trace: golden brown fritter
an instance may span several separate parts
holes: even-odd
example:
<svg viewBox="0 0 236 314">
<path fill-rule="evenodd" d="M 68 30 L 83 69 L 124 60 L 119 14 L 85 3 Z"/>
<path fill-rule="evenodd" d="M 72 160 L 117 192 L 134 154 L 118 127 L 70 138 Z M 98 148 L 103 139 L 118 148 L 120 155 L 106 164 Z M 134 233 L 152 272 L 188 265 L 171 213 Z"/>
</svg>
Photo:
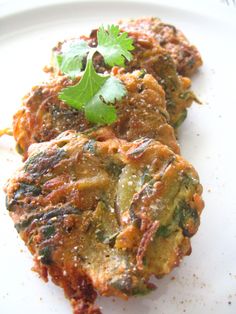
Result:
<svg viewBox="0 0 236 314">
<path fill-rule="evenodd" d="M 157 40 L 161 47 L 165 48 L 169 52 L 175 63 L 177 68 L 178 73 L 185 76 L 190 76 L 197 71 L 197 70 L 202 64 L 202 60 L 199 52 L 196 47 L 190 44 L 188 40 L 182 32 L 172 25 L 164 23 L 159 19 L 154 17 L 146 17 L 142 18 L 127 20 L 123 20 L 119 21 L 119 27 L 125 31 L 132 32 L 139 32 L 147 34 L 153 37 Z"/>
<path fill-rule="evenodd" d="M 110 137 L 114 136 L 131 141 L 143 137 L 154 138 L 167 145 L 175 152 L 179 153 L 179 147 L 176 140 L 173 128 L 168 124 L 169 120 L 169 116 L 166 110 L 165 98 L 165 94 L 162 88 L 151 75 L 136 71 L 132 73 L 119 73 L 117 68 L 113 68 L 113 72 L 124 84 L 127 90 L 127 95 L 120 101 L 115 104 L 117 110 L 118 120 L 109 127 L 106 127 L 106 136 Z M 67 105 L 58 98 L 58 92 L 65 87 L 76 83 L 79 79 L 73 81 L 63 75 L 52 79 L 47 83 L 34 87 L 30 93 L 24 97 L 22 108 L 15 114 L 13 126 L 14 136 L 17 142 L 18 149 L 26 155 L 29 146 L 33 143 L 47 141 L 54 138 L 62 132 L 68 130 L 85 131 L 94 126 L 86 120 L 83 112 L 75 109 Z M 104 139 L 104 131 L 102 131 L 102 138 L 99 130 L 93 132 L 95 138 Z"/>
<path fill-rule="evenodd" d="M 193 101 L 198 101 L 193 92 L 189 90 L 192 81 L 189 78 L 180 76 L 177 74 L 175 65 L 173 59 L 167 51 L 159 46 L 154 38 L 140 33 L 129 33 L 129 36 L 134 39 L 135 47 L 136 48 L 133 53 L 133 60 L 126 66 L 126 71 L 131 71 L 136 68 L 144 69 L 153 76 L 164 89 L 166 97 L 166 104 L 167 110 L 170 116 L 170 124 L 176 129 L 185 120 L 187 113 L 187 108 L 190 107 Z"/>
<path fill-rule="evenodd" d="M 6 188 L 7 198 L 7 207 L 17 230 L 34 256 L 36 270 L 46 281 L 49 274 L 55 283 L 63 288 L 73 307 L 75 314 L 84 314 L 101 313 L 94 303 L 96 292 L 107 297 L 113 295 L 124 298 L 133 295 L 147 293 L 153 286 L 148 282 L 151 275 L 161 276 L 170 272 L 172 268 L 178 265 L 184 255 L 188 255 L 191 251 L 190 238 L 198 230 L 199 218 L 203 205 L 201 198 L 202 189 L 196 172 L 190 164 L 181 157 L 175 154 L 166 146 L 154 140 L 144 138 L 134 142 L 128 142 L 114 138 L 100 143 L 84 135 L 68 131 L 49 142 L 32 145 L 29 150 L 29 157 L 22 167 L 8 183 Z"/>
</svg>

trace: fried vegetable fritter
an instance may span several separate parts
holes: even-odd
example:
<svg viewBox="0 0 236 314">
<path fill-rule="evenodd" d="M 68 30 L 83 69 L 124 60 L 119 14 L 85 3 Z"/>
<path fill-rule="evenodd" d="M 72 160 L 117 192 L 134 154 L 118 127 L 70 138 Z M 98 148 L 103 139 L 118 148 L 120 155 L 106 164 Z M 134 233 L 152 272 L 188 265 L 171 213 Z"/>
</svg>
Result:
<svg viewBox="0 0 236 314">
<path fill-rule="evenodd" d="M 154 37 L 157 40 L 161 47 L 165 48 L 170 54 L 176 64 L 178 73 L 185 76 L 190 76 L 197 71 L 197 70 L 202 64 L 202 60 L 199 52 L 196 47 L 190 44 L 188 40 L 182 32 L 172 25 L 164 23 L 159 19 L 154 17 L 146 17 L 142 18 L 127 20 L 123 20 L 119 21 L 119 25 L 124 31 L 142 32 L 149 35 Z"/>
<path fill-rule="evenodd" d="M 184 120 L 186 118 L 187 112 L 186 108 L 190 107 L 193 101 L 198 101 L 193 92 L 189 90 L 192 81 L 188 77 L 183 77 L 178 75 L 174 61 L 168 51 L 162 48 L 154 37 L 143 33 L 139 31 L 133 32 L 126 29 L 129 37 L 133 39 L 133 44 L 135 48 L 132 52 L 133 58 L 130 62 L 126 62 L 125 72 L 131 72 L 137 69 L 144 70 L 153 76 L 163 88 L 165 92 L 167 110 L 170 116 L 170 123 L 173 127 L 177 128 Z M 57 46 L 53 50 L 53 54 L 60 54 L 63 50 L 63 45 L 68 45 L 73 42 L 83 40 L 87 41 L 89 45 L 93 47 L 97 45 L 97 30 L 93 30 L 89 37 L 83 36 L 76 39 L 67 40 L 63 42 L 59 42 Z M 103 73 L 111 70 L 111 68 L 105 64 L 102 56 L 97 54 L 94 59 L 94 66 L 98 72 Z M 52 71 L 55 75 L 62 74 L 58 68 L 56 63 L 52 62 Z"/>
<path fill-rule="evenodd" d="M 124 84 L 127 90 L 127 96 L 115 104 L 117 110 L 118 120 L 106 129 L 110 137 L 114 136 L 131 141 L 143 137 L 154 138 L 167 145 L 175 152 L 179 153 L 179 147 L 176 140 L 173 128 L 168 124 L 169 120 L 169 115 L 166 109 L 165 98 L 165 94 L 162 88 L 151 75 L 138 71 L 131 73 L 121 73 L 115 68 L 116 75 Z M 83 112 L 75 109 L 67 105 L 58 98 L 58 92 L 66 86 L 76 83 L 67 77 L 64 76 L 55 78 L 48 82 L 39 86 L 34 87 L 30 93 L 23 98 L 23 107 L 15 114 L 13 127 L 14 135 L 18 145 L 18 149 L 26 155 L 28 147 L 33 143 L 46 141 L 54 138 L 62 132 L 68 130 L 85 131 L 94 126 L 86 120 Z M 93 132 L 95 138 L 100 138 L 101 131 Z"/>
<path fill-rule="evenodd" d="M 194 93 L 189 88 L 191 84 L 191 80 L 189 78 L 180 76 L 177 74 L 174 62 L 170 54 L 164 49 L 159 46 L 154 38 L 140 33 L 128 33 L 134 40 L 136 49 L 134 51 L 133 55 L 134 57 L 131 62 L 127 65 L 126 70 L 128 72 L 138 68 L 143 69 L 154 76 L 154 77 L 163 88 L 166 96 L 166 104 L 167 110 L 170 116 L 170 124 L 175 128 L 179 127 L 185 119 L 187 115 L 187 108 L 190 107 L 193 101 L 198 101 Z"/>
<path fill-rule="evenodd" d="M 181 157 L 175 154 L 166 146 L 154 140 L 146 138 L 131 142 L 115 138 L 100 142 L 72 131 L 66 131 L 52 141 L 33 145 L 29 148 L 29 157 L 22 167 L 8 183 L 6 188 L 7 198 L 7 207 L 18 232 L 34 256 L 35 262 L 35 269 L 46 281 L 49 273 L 54 283 L 63 288 L 73 307 L 75 314 L 101 313 L 94 304 L 96 292 L 107 297 L 113 295 L 124 298 L 134 295 L 147 293 L 153 286 L 149 282 L 150 275 L 161 276 L 170 272 L 172 268 L 178 265 L 184 255 L 188 255 L 191 251 L 190 238 L 197 231 L 199 224 L 199 217 L 203 207 L 201 196 L 202 189 L 196 172 L 190 164 Z"/>
</svg>

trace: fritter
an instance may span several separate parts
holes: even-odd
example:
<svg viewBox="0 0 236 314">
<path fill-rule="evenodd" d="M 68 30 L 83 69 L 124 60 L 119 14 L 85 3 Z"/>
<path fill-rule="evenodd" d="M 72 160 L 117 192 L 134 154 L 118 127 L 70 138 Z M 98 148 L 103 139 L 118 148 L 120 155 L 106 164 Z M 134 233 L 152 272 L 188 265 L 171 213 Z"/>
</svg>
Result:
<svg viewBox="0 0 236 314">
<path fill-rule="evenodd" d="M 110 137 L 114 136 L 131 141 L 143 137 L 154 138 L 167 145 L 175 152 L 179 153 L 179 147 L 176 140 L 173 128 L 168 124 L 169 120 L 169 115 L 166 109 L 165 98 L 165 94 L 162 88 L 151 75 L 138 71 L 131 73 L 123 73 L 114 68 L 113 71 L 116 75 L 124 84 L 127 90 L 127 96 L 115 104 L 117 110 L 118 120 L 109 127 L 105 127 Z M 28 147 L 33 143 L 47 141 L 54 138 L 62 132 L 68 130 L 85 131 L 95 126 L 87 121 L 83 112 L 75 109 L 67 105 L 58 98 L 58 92 L 67 86 L 75 84 L 79 79 L 73 81 L 67 77 L 63 76 L 59 76 L 52 79 L 47 83 L 34 87 L 30 93 L 24 97 L 22 108 L 15 114 L 13 126 L 14 136 L 17 142 L 18 150 L 26 155 Z M 104 139 L 104 131 L 91 131 L 94 135 L 94 137 Z"/>
<path fill-rule="evenodd" d="M 169 24 L 163 23 L 160 19 L 153 17 L 146 17 L 142 18 L 127 20 L 123 20 L 119 21 L 119 25 L 124 31 L 142 32 L 149 35 L 154 37 L 157 40 L 161 47 L 165 48 L 169 52 L 175 63 L 177 68 L 178 73 L 185 76 L 190 76 L 197 71 L 197 70 L 202 64 L 202 59 L 199 52 L 195 46 L 190 44 L 188 40 L 184 34 L 178 29 L 174 26 Z"/>
<path fill-rule="evenodd" d="M 189 90 L 192 81 L 186 77 L 179 76 L 176 70 L 175 64 L 169 52 L 161 47 L 156 39 L 152 36 L 150 36 L 141 32 L 129 32 L 127 28 L 128 36 L 133 39 L 133 44 L 135 48 L 132 52 L 133 58 L 130 62 L 126 62 L 125 72 L 131 72 L 138 69 L 143 70 L 152 75 L 164 89 L 165 93 L 167 110 L 170 116 L 170 123 L 173 127 L 177 128 L 184 120 L 186 118 L 187 112 L 186 108 L 190 107 L 193 101 L 198 101 L 193 92 Z M 83 36 L 76 39 L 67 40 L 63 42 L 59 42 L 57 46 L 53 50 L 53 54 L 60 54 L 63 50 L 63 45 L 68 45 L 72 42 L 83 40 L 87 41 L 89 45 L 93 47 L 97 45 L 97 30 L 93 30 L 89 37 Z M 98 72 L 102 73 L 111 71 L 111 68 L 105 64 L 102 56 L 97 54 L 94 59 L 94 66 Z M 52 62 L 52 73 L 59 75 L 61 74 L 57 67 L 56 63 Z"/>
<path fill-rule="evenodd" d="M 32 145 L 29 150 L 29 157 L 22 167 L 8 183 L 6 187 L 7 199 L 7 207 L 17 230 L 33 255 L 35 262 L 35 269 L 46 281 L 49 274 L 53 282 L 63 288 L 74 309 L 75 314 L 101 313 L 95 305 L 96 291 L 103 296 L 117 296 L 123 298 L 133 295 L 146 293 L 154 286 L 148 282 L 151 275 L 161 276 L 170 272 L 172 268 L 178 265 L 184 255 L 191 254 L 190 238 L 197 231 L 199 224 L 199 217 L 203 207 L 201 196 L 202 189 L 196 172 L 190 164 L 161 143 L 151 139 L 140 139 L 131 143 L 115 138 L 100 142 L 73 131 L 67 131 L 51 141 Z"/>
</svg>

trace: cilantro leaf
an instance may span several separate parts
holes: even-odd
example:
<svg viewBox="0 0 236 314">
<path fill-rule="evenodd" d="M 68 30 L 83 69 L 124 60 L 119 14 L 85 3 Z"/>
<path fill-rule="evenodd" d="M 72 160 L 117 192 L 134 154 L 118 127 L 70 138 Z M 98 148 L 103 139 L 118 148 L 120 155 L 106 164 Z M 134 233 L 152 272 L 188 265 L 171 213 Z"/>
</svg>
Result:
<svg viewBox="0 0 236 314">
<path fill-rule="evenodd" d="M 62 49 L 60 53 L 58 54 L 54 53 L 54 57 L 56 61 L 57 66 L 64 74 L 68 74 L 69 76 L 73 78 L 77 76 L 81 71 L 83 64 L 83 60 L 86 56 L 90 49 L 90 48 L 87 43 L 83 40 L 76 41 L 72 40 L 68 42 L 66 42 L 62 45 Z"/>
<path fill-rule="evenodd" d="M 109 105 L 105 104 L 101 101 L 102 102 L 95 104 L 93 101 L 92 105 L 87 105 L 85 108 L 85 115 L 88 120 L 93 123 L 102 124 L 111 124 L 117 120 L 117 116 L 115 107 L 113 105 Z"/>
<path fill-rule="evenodd" d="M 126 58 L 129 62 L 132 58 L 132 54 L 130 53 L 134 48 L 132 39 L 128 37 L 128 33 L 124 32 L 120 34 L 120 30 L 118 26 L 113 25 L 109 26 L 107 32 L 102 25 L 99 29 L 97 34 L 98 46 L 96 47 L 97 51 L 104 57 L 104 62 L 110 66 L 118 65 L 116 66 L 123 66 Z"/>
<path fill-rule="evenodd" d="M 117 120 L 116 110 L 113 104 L 117 101 L 121 100 L 126 94 L 126 90 L 124 86 L 121 81 L 116 78 L 111 76 L 108 79 L 101 88 L 87 104 L 85 107 L 85 114 L 87 119 L 92 122 L 102 124 L 111 124 Z"/>
<path fill-rule="evenodd" d="M 70 86 L 62 90 L 59 94 L 59 98 L 65 102 L 69 105 L 77 109 L 81 109 L 84 105 L 90 101 L 100 89 L 109 77 L 107 74 L 107 76 L 103 75 L 97 74 L 95 70 L 91 59 L 87 61 L 87 63 L 85 71 L 80 81 L 76 85 L 72 86 Z"/>
<path fill-rule="evenodd" d="M 126 94 L 126 90 L 123 85 L 121 81 L 114 77 L 97 74 L 95 70 L 91 59 L 89 59 L 87 63 L 85 71 L 80 82 L 73 86 L 70 86 L 62 90 L 59 94 L 59 98 L 71 106 L 77 109 L 80 109 L 84 107 L 86 117 L 90 122 L 102 124 L 110 124 L 116 121 L 117 117 L 115 108 L 111 105 L 114 104 L 116 100 L 120 100 Z"/>
</svg>

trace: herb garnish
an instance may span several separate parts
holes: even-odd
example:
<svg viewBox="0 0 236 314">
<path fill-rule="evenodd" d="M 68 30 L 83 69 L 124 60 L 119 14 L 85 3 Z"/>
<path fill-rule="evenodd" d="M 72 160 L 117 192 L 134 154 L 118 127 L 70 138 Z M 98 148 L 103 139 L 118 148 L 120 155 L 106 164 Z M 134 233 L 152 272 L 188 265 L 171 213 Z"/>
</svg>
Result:
<svg viewBox="0 0 236 314">
<path fill-rule="evenodd" d="M 82 40 L 69 46 L 60 54 L 56 58 L 57 64 L 62 72 L 69 75 L 73 78 L 81 72 L 84 58 L 86 57 L 86 66 L 82 76 L 79 82 L 73 86 L 70 86 L 62 90 L 59 94 L 59 98 L 69 105 L 79 110 L 83 109 L 85 113 L 86 118 L 91 122 L 99 124 L 110 124 L 116 121 L 117 117 L 114 105 L 115 101 L 122 99 L 127 92 L 122 82 L 114 76 L 97 73 L 93 64 L 93 56 L 98 51 L 103 57 L 105 63 L 109 66 L 124 66 L 126 58 L 129 62 L 132 58 L 130 51 L 134 49 L 132 39 L 128 37 L 126 32 L 120 33 L 119 26 L 111 25 L 106 31 L 103 26 L 99 28 L 97 35 L 98 46 L 93 48 L 88 46 L 86 42 Z"/>
</svg>

